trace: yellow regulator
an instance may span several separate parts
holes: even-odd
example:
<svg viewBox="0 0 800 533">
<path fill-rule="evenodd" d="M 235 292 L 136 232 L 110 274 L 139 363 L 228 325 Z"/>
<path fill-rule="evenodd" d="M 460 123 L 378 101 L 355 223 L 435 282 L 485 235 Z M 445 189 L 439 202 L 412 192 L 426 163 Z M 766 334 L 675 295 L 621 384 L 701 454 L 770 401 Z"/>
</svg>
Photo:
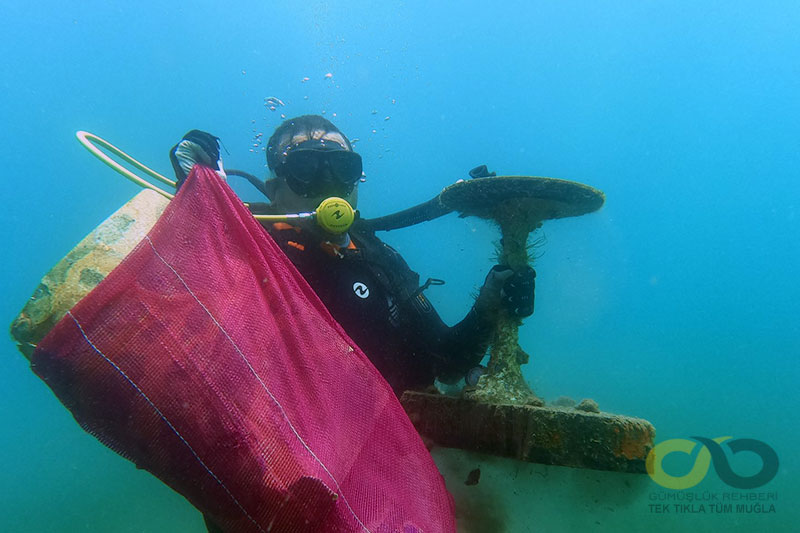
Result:
<svg viewBox="0 0 800 533">
<path fill-rule="evenodd" d="M 347 232 L 355 220 L 355 212 L 351 205 L 344 199 L 337 197 L 331 197 L 322 201 L 316 210 L 316 220 L 318 225 L 328 232 L 334 234 L 341 234 Z"/>
</svg>

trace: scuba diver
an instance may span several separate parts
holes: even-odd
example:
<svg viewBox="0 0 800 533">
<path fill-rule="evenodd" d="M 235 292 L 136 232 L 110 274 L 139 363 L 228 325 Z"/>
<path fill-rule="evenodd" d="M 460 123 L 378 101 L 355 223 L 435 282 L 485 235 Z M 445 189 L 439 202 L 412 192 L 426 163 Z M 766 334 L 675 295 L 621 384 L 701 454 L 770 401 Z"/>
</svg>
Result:
<svg viewBox="0 0 800 533">
<path fill-rule="evenodd" d="M 533 314 L 535 271 L 531 268 L 518 272 L 498 264 L 490 270 L 473 306 L 462 320 L 450 328 L 445 324 L 423 293 L 428 286 L 444 282 L 431 279 L 420 286 L 419 275 L 411 269 L 397 251 L 380 240 L 364 221 L 357 219 L 347 232 L 335 236 L 309 221 L 261 223 L 309 284 L 334 318 L 366 355 L 399 397 L 406 390 L 423 390 L 434 385 L 436 379 L 445 383 L 455 383 L 480 364 L 490 342 L 498 309 L 503 305 L 512 315 L 522 318 Z M 362 176 L 362 160 L 344 134 L 328 120 L 318 115 L 306 115 L 284 121 L 269 139 L 267 147 L 267 163 L 272 175 L 259 189 L 271 200 L 269 204 L 249 204 L 254 214 L 282 214 L 314 211 L 323 200 L 333 196 L 343 198 L 355 208 L 358 200 L 358 185 Z M 226 178 L 219 152 L 219 139 L 205 132 L 192 130 L 169 152 L 179 188 L 195 164 L 211 166 L 222 179 Z"/>
</svg>

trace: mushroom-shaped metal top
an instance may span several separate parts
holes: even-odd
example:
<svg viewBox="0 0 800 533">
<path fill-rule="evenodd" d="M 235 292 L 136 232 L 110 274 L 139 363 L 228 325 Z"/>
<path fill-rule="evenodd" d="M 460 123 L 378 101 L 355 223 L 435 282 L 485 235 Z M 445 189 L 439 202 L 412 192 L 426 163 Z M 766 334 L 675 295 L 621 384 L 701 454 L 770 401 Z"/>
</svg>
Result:
<svg viewBox="0 0 800 533">
<path fill-rule="evenodd" d="M 579 183 L 555 178 L 515 176 L 497 176 L 457 182 L 443 190 L 439 197 L 440 203 L 446 208 L 458 211 L 461 216 L 476 216 L 496 222 L 500 228 L 502 237 L 498 251 L 498 263 L 518 271 L 528 266 L 532 259 L 529 254 L 528 236 L 546 220 L 583 215 L 598 210 L 606 199 L 601 191 Z M 537 405 L 542 403 L 535 395 L 525 381 L 521 372 L 519 359 L 518 330 L 521 320 L 499 307 L 492 344 L 488 372 L 480 378 L 474 389 L 464 393 L 476 400 L 502 404 L 507 403 Z"/>
<path fill-rule="evenodd" d="M 604 204 L 605 196 L 601 191 L 580 183 L 554 178 L 527 176 L 498 176 L 460 181 L 444 189 L 439 197 L 442 204 L 458 212 L 463 216 L 475 216 L 495 220 L 525 213 L 528 219 L 540 222 L 545 220 L 583 215 L 597 210 Z"/>
</svg>

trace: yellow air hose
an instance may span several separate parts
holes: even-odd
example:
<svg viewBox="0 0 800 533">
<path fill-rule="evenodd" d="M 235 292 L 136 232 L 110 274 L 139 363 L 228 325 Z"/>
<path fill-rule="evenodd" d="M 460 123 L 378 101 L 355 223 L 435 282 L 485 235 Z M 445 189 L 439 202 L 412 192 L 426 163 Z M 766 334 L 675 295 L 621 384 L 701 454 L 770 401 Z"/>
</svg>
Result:
<svg viewBox="0 0 800 533">
<path fill-rule="evenodd" d="M 139 186 L 153 190 L 169 199 L 173 199 L 174 195 L 150 183 L 144 179 L 125 168 L 120 164 L 113 160 L 93 144 L 93 142 L 98 144 L 107 150 L 153 178 L 174 188 L 177 182 L 169 179 L 139 162 L 118 148 L 99 137 L 86 131 L 78 131 L 76 135 L 79 141 L 83 146 L 104 163 Z"/>
<path fill-rule="evenodd" d="M 84 131 L 79 131 L 75 134 L 80 143 L 96 157 L 104 163 L 131 181 L 144 188 L 152 190 L 172 200 L 174 195 L 149 182 L 145 179 L 130 171 L 101 151 L 95 144 L 99 145 L 149 176 L 173 188 L 176 186 L 176 182 L 142 164 L 129 155 L 105 140 L 91 133 Z M 301 219 L 315 219 L 318 224 L 329 233 L 338 234 L 346 232 L 352 224 L 355 218 L 355 213 L 351 205 L 342 198 L 332 197 L 324 200 L 314 212 L 282 215 L 253 215 L 258 221 L 277 222 L 284 222 Z"/>
</svg>

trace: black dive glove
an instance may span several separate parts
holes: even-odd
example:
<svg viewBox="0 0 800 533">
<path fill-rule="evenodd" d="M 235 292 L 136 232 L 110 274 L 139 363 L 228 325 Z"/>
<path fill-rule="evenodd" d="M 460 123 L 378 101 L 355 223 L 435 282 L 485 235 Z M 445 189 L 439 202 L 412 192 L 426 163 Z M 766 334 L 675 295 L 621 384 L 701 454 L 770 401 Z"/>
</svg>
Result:
<svg viewBox="0 0 800 533">
<path fill-rule="evenodd" d="M 220 156 L 219 143 L 219 138 L 200 130 L 191 130 L 185 134 L 182 140 L 170 150 L 170 160 L 176 175 L 177 189 L 181 186 L 195 164 L 205 165 L 217 171 L 218 175 L 225 181 L 226 177 Z"/>
<path fill-rule="evenodd" d="M 495 265 L 487 276 L 476 303 L 479 311 L 488 312 L 496 311 L 500 305 L 514 316 L 521 318 L 527 317 L 533 314 L 534 308 L 535 282 L 536 272 L 532 267 L 528 266 L 521 270 L 516 272 L 508 266 L 500 265 Z"/>
</svg>

